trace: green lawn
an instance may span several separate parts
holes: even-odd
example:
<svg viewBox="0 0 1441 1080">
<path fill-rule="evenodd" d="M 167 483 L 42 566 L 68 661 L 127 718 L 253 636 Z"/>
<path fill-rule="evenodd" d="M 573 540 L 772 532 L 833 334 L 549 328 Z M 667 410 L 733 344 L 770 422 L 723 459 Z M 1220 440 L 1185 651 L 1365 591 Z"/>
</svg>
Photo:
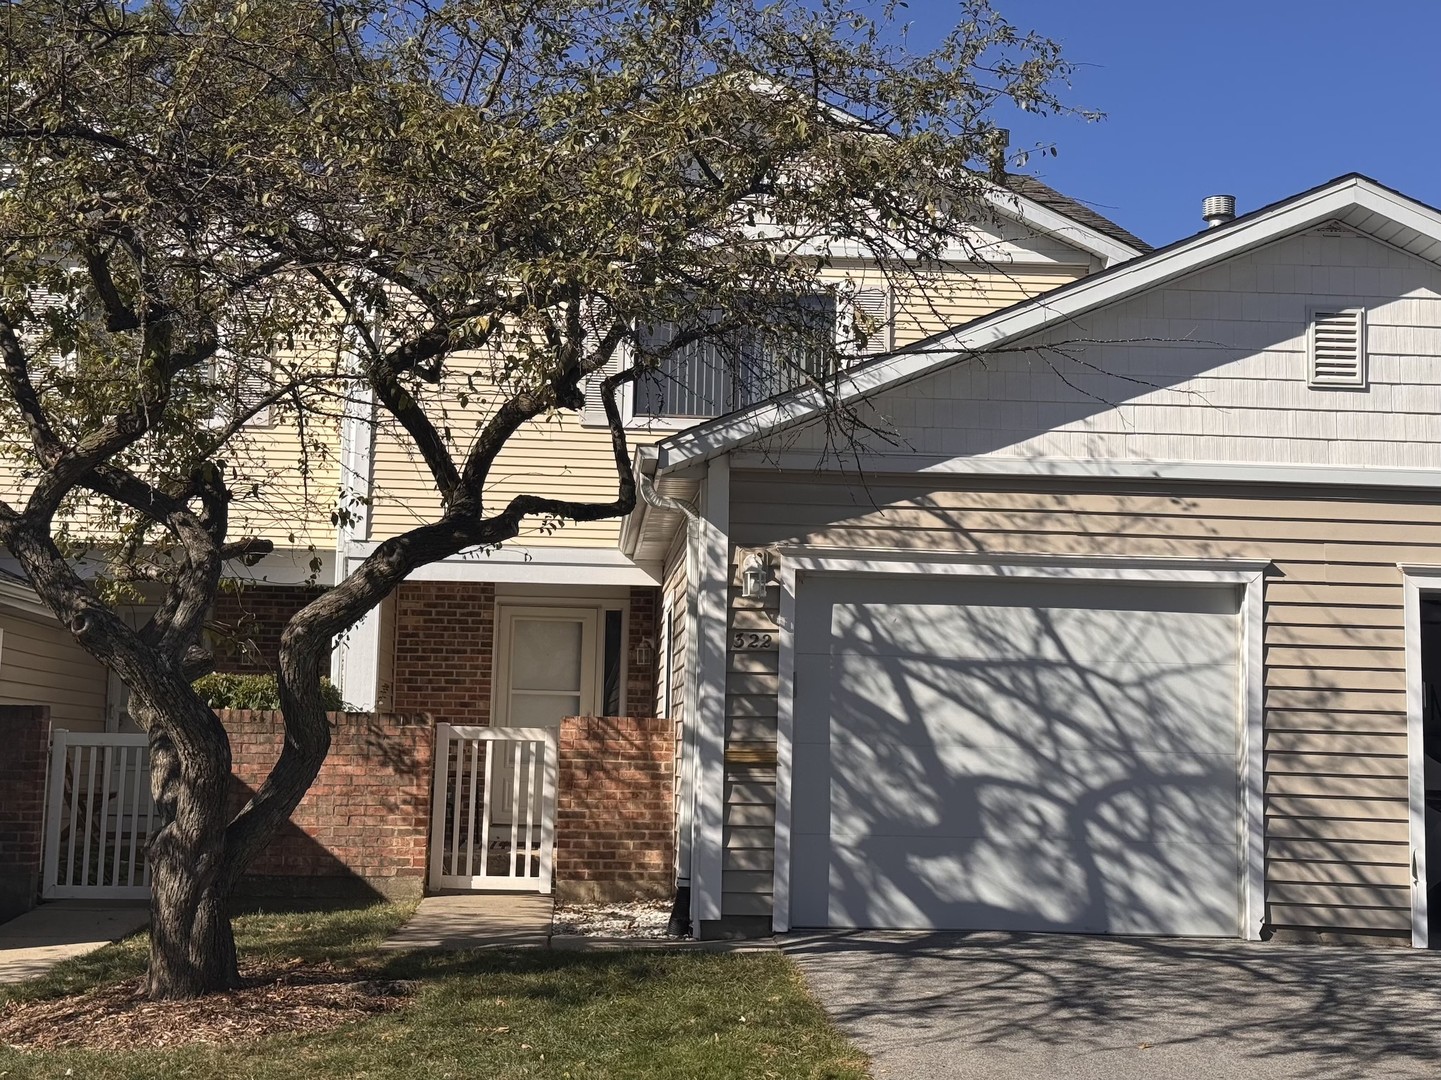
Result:
<svg viewBox="0 0 1441 1080">
<path fill-rule="evenodd" d="M 0 1048 L 0 1078 L 232 1078 L 292 1080 L 302 1077 L 433 1080 L 656 1078 L 826 1078 L 860 1080 L 867 1075 L 863 1057 L 840 1036 L 804 990 L 792 965 L 777 953 L 718 954 L 670 951 L 577 953 L 524 950 L 485 953 L 378 956 L 373 946 L 406 916 L 408 908 L 382 905 L 340 912 L 254 914 L 237 919 L 237 939 L 245 958 L 313 962 L 359 968 L 385 979 L 417 980 L 415 996 L 403 1011 L 364 1020 L 323 1034 L 279 1036 L 246 1045 L 103 1053 L 84 1051 L 21 1052 Z M 0 1001 L 50 999 L 143 971 L 143 939 L 132 939 L 65 966 L 41 980 L 0 990 Z"/>
</svg>

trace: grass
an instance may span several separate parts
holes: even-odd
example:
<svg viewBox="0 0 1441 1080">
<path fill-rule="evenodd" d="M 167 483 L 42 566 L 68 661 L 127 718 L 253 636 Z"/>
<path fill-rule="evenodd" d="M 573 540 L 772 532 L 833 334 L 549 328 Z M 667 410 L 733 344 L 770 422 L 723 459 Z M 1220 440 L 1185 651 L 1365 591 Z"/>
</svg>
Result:
<svg viewBox="0 0 1441 1080">
<path fill-rule="evenodd" d="M 297 1077 L 378 1080 L 520 1080 L 729 1080 L 733 1078 L 808 1078 L 812 1080 L 863 1080 L 865 1059 L 839 1035 L 804 989 L 792 964 L 778 953 L 720 954 L 676 951 L 566 952 L 523 950 L 461 954 L 374 954 L 374 945 L 408 914 L 403 907 L 379 905 L 335 912 L 252 914 L 237 919 L 237 942 L 244 954 L 380 967 L 387 978 L 419 979 L 420 989 L 408 1008 L 320 1035 L 275 1037 L 248 1045 L 102 1053 L 77 1051 L 24 1053 L 0 1048 L 0 1076 L 8 1080 L 84 1077 L 105 1080 L 163 1078 L 293 1080 Z M 139 937 L 58 968 L 52 975 L 0 991 L 0 1002 L 58 996 L 143 971 L 145 942 Z"/>
</svg>

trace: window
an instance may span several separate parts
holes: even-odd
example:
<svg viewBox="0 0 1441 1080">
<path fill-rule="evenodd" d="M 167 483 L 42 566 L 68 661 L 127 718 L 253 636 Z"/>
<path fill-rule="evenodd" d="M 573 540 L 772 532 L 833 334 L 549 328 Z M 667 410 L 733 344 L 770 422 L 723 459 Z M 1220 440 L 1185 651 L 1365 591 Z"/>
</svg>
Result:
<svg viewBox="0 0 1441 1080">
<path fill-rule="evenodd" d="M 634 385 L 634 414 L 638 417 L 710 418 L 744 408 L 801 385 L 808 376 L 825 376 L 831 352 L 759 327 L 706 338 L 680 346 L 652 371 L 639 378 Z M 830 295 L 817 295 L 798 298 L 803 318 L 817 330 L 833 336 L 836 324 L 836 302 Z M 676 326 L 645 327 L 641 333 L 642 349 L 663 350 L 677 335 Z"/>
<path fill-rule="evenodd" d="M 1364 310 L 1359 307 L 1312 311 L 1308 334 L 1308 382 L 1311 387 L 1365 388 L 1367 382 Z"/>
</svg>

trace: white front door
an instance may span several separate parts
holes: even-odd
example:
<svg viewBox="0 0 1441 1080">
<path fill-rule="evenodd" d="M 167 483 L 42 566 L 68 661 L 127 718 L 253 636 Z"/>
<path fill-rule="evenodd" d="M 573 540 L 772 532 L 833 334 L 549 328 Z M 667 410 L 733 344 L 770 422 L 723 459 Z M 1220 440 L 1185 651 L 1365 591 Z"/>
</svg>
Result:
<svg viewBox="0 0 1441 1080">
<path fill-rule="evenodd" d="M 558 727 L 564 718 L 594 714 L 596 699 L 597 612 L 593 610 L 534 607 L 502 607 L 498 618 L 497 687 L 492 725 L 502 727 Z M 496 764 L 492 822 L 509 826 L 516 783 L 532 788 L 536 800 L 540 799 L 540 786 L 530 774 L 535 765 L 528 761 L 521 761 L 518 774 L 516 761 L 507 755 Z M 539 819 L 539 801 L 533 810 Z"/>
<path fill-rule="evenodd" d="M 595 706 L 597 613 L 593 610 L 530 607 L 502 607 L 499 620 L 498 682 L 493 725 L 515 727 L 557 726 L 564 717 L 593 714 Z"/>
</svg>

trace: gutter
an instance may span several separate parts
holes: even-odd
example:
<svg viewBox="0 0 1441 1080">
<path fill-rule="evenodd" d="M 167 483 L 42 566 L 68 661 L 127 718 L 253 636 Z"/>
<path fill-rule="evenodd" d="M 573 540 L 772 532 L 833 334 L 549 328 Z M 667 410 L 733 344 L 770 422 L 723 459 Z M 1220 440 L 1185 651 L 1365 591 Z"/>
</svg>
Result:
<svg viewBox="0 0 1441 1080">
<path fill-rule="evenodd" d="M 657 453 L 648 446 L 637 452 L 636 472 L 637 490 L 642 501 L 649 507 L 681 514 L 686 520 L 686 642 L 684 659 L 686 678 L 686 714 L 682 727 L 680 774 L 676 779 L 679 791 L 679 818 L 677 825 L 676 891 L 667 930 L 669 936 L 692 937 L 694 924 L 692 918 L 691 868 L 694 848 L 694 787 L 695 725 L 691 720 L 699 691 L 699 676 L 696 658 L 699 630 L 699 604 L 695 587 L 699 568 L 700 519 L 696 510 L 680 501 L 661 494 L 655 489 L 653 476 L 657 463 Z M 630 538 L 632 552 L 636 540 L 623 535 L 623 541 Z"/>
</svg>

